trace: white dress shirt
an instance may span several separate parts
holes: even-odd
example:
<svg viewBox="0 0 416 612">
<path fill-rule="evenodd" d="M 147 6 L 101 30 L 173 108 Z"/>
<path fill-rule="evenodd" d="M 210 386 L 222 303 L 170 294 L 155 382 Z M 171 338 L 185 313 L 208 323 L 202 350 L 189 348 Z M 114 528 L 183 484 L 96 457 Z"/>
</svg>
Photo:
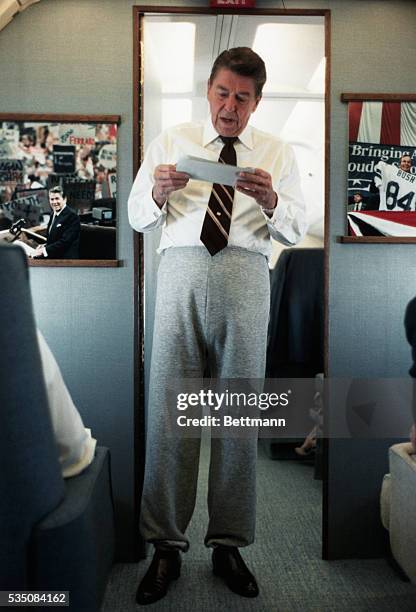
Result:
<svg viewBox="0 0 416 612">
<path fill-rule="evenodd" d="M 56 220 L 62 212 L 66 206 L 66 204 L 63 204 L 63 205 L 59 211 L 60 212 L 53 212 L 53 218 L 51 224 L 49 228 L 49 234 L 50 232 L 52 227 Z"/>
<path fill-rule="evenodd" d="M 90 430 L 84 427 L 81 417 L 74 404 L 63 379 L 59 368 L 54 357 L 41 332 L 37 329 L 38 341 L 52 424 L 58 451 L 63 478 L 75 476 L 84 470 L 93 461 L 96 444 L 96 440 L 92 438 Z"/>
<path fill-rule="evenodd" d="M 56 221 L 59 216 L 64 209 L 66 205 L 67 204 L 64 204 L 58 213 L 54 212 L 52 221 L 49 227 L 49 231 L 48 234 L 49 234 L 51 230 L 53 225 Z M 42 253 L 45 258 L 48 257 L 48 254 L 44 245 L 42 248 Z"/>
<path fill-rule="evenodd" d="M 189 155 L 217 162 L 221 150 L 224 145 L 209 118 L 206 122 L 185 123 L 166 130 L 150 143 L 133 185 L 128 202 L 129 223 L 136 231 L 147 232 L 162 226 L 162 234 L 158 253 L 170 247 L 191 246 L 203 246 L 200 235 L 212 187 L 211 183 L 191 179 L 185 189 L 172 192 L 161 209 L 152 198 L 154 168 L 161 164 L 176 164 L 181 157 Z M 278 202 L 271 218 L 265 214 L 253 198 L 235 191 L 231 225 L 228 244 L 261 253 L 269 258 L 272 250 L 271 237 L 288 246 L 296 244 L 307 231 L 307 217 L 303 198 L 300 187 L 300 178 L 292 148 L 275 137 L 247 125 L 235 145 L 238 166 L 259 168 L 269 172 L 272 177 L 273 187 L 278 196 Z"/>
</svg>

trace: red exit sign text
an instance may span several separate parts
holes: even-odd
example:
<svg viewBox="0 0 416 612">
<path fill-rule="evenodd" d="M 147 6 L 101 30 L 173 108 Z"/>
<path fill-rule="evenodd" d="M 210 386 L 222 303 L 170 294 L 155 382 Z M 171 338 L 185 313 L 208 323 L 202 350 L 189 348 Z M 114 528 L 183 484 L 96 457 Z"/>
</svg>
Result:
<svg viewBox="0 0 416 612">
<path fill-rule="evenodd" d="M 255 0 L 210 0 L 210 6 L 214 8 L 237 8 L 235 7 L 242 8 L 251 8 L 255 7 Z"/>
</svg>

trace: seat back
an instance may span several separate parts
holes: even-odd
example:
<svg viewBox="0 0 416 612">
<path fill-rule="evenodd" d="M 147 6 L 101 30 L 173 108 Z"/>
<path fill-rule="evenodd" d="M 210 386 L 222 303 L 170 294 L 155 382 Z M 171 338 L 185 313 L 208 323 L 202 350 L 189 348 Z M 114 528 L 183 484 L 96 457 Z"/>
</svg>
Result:
<svg viewBox="0 0 416 612">
<path fill-rule="evenodd" d="M 291 248 L 282 251 L 271 276 L 271 310 L 267 354 L 267 377 L 310 378 L 323 371 L 324 363 L 324 250 L 320 248 Z"/>
<path fill-rule="evenodd" d="M 34 320 L 26 257 L 22 249 L 14 246 L 0 246 L 0 590 L 25 588 L 27 572 L 27 545 L 33 526 L 58 505 L 64 495 L 64 483 L 61 475 L 48 407 Z"/>
</svg>

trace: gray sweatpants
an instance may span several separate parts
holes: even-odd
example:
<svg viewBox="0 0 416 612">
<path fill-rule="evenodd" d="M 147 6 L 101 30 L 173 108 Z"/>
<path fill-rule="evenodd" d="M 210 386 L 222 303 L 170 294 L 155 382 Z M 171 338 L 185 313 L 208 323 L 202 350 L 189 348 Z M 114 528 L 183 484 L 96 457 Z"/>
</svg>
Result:
<svg viewBox="0 0 416 612">
<path fill-rule="evenodd" d="M 264 255 L 229 246 L 212 257 L 204 247 L 177 247 L 164 250 L 159 268 L 149 391 L 149 406 L 144 487 L 142 500 L 141 529 L 144 538 L 158 546 L 187 550 L 190 545 L 185 533 L 195 507 L 200 447 L 200 438 L 173 437 L 168 434 L 166 414 L 176 410 L 176 403 L 167 383 L 174 378 L 202 378 L 208 371 L 211 378 L 264 378 L 270 295 L 268 266 Z M 257 448 L 256 432 L 249 438 L 211 438 L 208 500 L 209 523 L 205 540 L 207 546 L 218 544 L 233 546 L 245 546 L 253 542 L 255 526 L 255 483 Z"/>
</svg>

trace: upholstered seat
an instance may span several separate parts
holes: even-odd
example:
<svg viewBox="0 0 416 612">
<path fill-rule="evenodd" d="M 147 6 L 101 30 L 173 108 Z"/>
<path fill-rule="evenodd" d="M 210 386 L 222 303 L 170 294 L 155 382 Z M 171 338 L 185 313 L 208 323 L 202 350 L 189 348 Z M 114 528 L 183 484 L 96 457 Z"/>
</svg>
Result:
<svg viewBox="0 0 416 612">
<path fill-rule="evenodd" d="M 64 590 L 70 592 L 70 610 L 98 610 L 104 593 L 107 577 L 113 561 L 114 545 L 114 520 L 111 487 L 109 450 L 103 447 L 97 447 L 95 458 L 89 467 L 79 475 L 63 481 L 47 401 L 33 314 L 26 258 L 20 247 L 0 246 L 0 527 L 0 590 Z"/>
<path fill-rule="evenodd" d="M 383 482 L 381 498 L 382 520 L 385 528 L 389 530 L 391 552 L 396 562 L 412 582 L 416 583 L 416 455 L 411 444 L 407 442 L 391 446 L 389 450 L 389 457 L 390 473 L 386 475 Z"/>
</svg>

